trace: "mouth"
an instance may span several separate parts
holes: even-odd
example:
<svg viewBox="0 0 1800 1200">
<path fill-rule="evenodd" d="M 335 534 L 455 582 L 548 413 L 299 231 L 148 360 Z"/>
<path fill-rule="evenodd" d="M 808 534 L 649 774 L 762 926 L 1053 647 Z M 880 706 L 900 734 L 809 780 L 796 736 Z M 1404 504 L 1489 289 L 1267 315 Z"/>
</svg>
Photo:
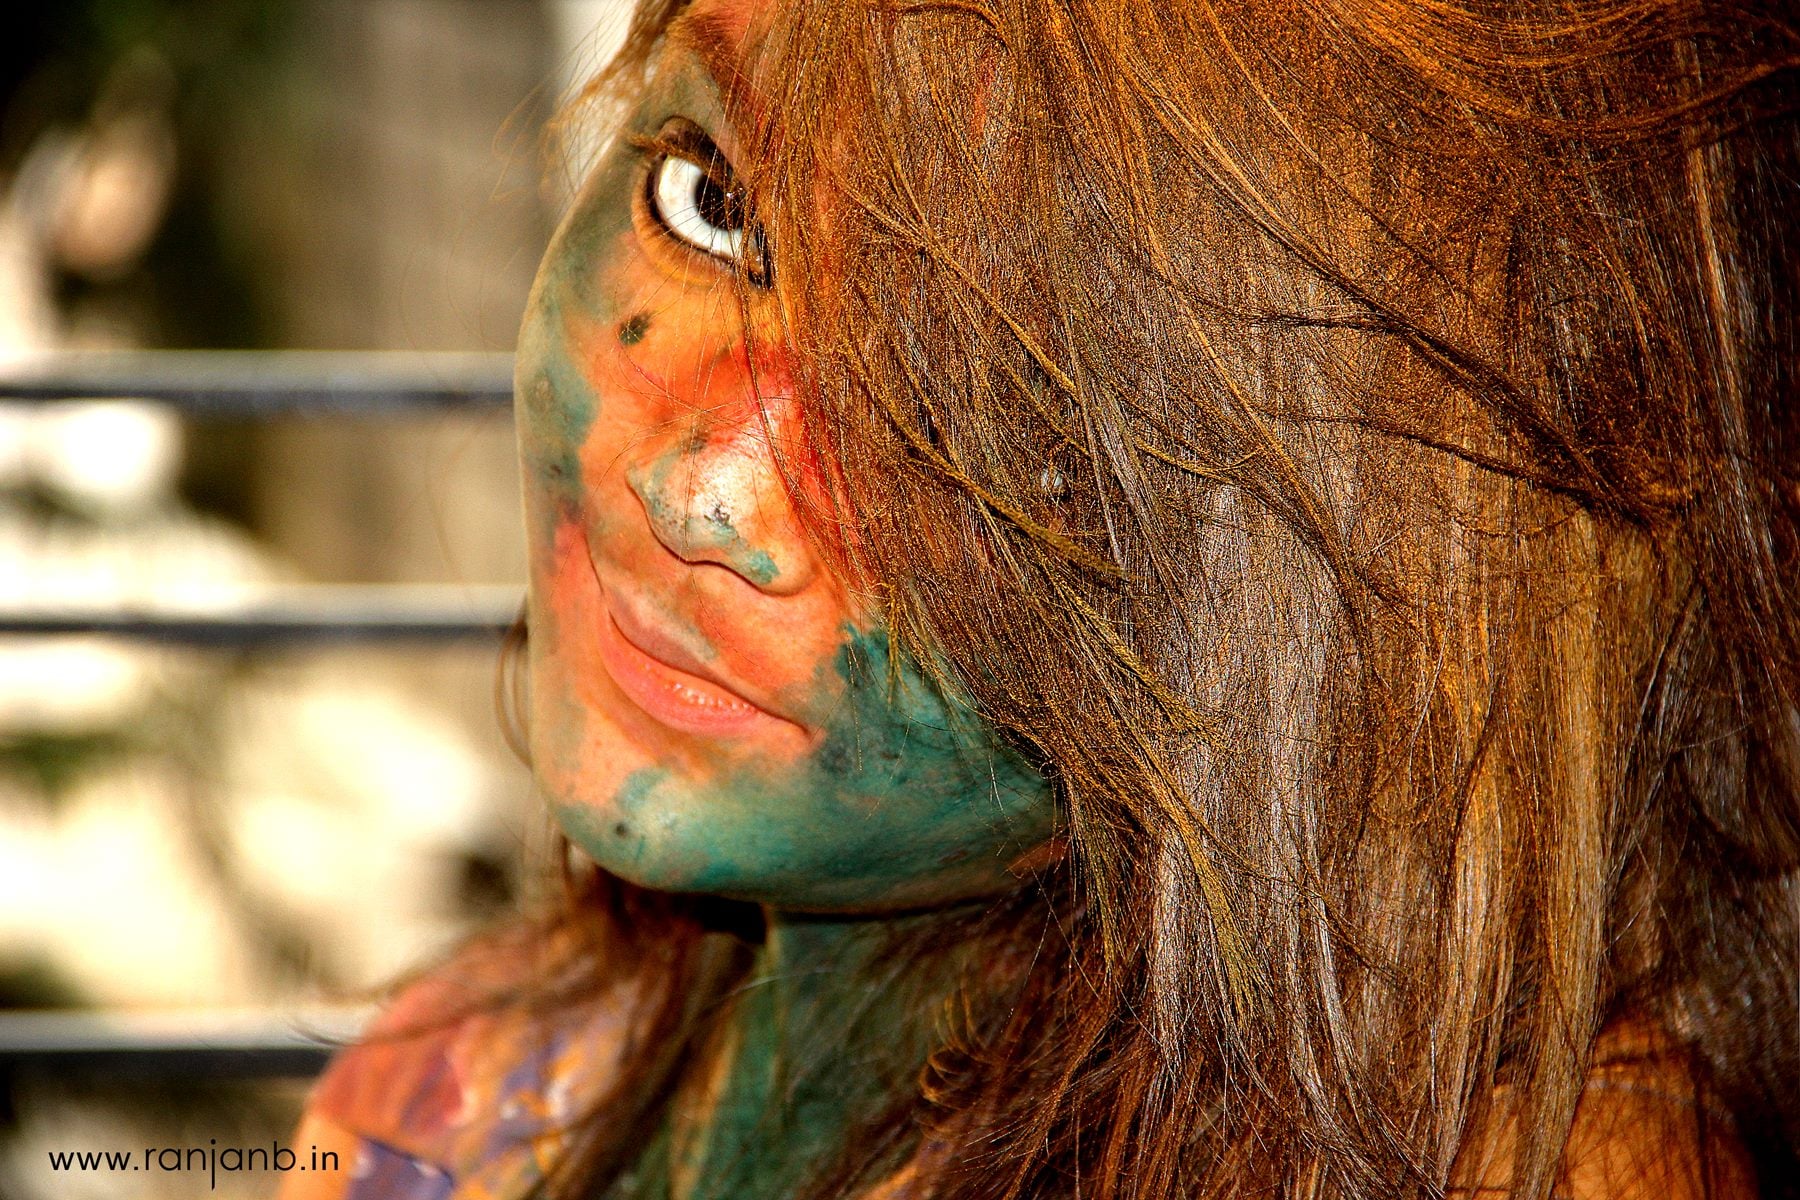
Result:
<svg viewBox="0 0 1800 1200">
<path fill-rule="evenodd" d="M 596 641 L 602 665 L 624 696 L 651 718 L 677 731 L 711 737 L 748 734 L 775 722 L 787 727 L 794 724 L 745 698 L 665 634 L 640 619 L 631 606 L 606 588 L 595 568 L 602 604 Z"/>
</svg>

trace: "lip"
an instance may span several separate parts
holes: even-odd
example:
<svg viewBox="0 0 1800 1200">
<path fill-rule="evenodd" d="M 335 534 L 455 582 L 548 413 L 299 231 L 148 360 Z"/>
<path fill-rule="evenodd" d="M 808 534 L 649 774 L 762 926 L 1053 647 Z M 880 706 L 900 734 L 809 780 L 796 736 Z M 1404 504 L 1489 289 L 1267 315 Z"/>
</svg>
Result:
<svg viewBox="0 0 1800 1200">
<path fill-rule="evenodd" d="M 681 732 L 714 737 L 748 734 L 772 722 L 793 723 L 755 704 L 658 629 L 637 620 L 629 605 L 620 602 L 605 586 L 596 567 L 602 615 L 597 632 L 597 646 L 603 667 L 626 698 L 656 721 Z"/>
</svg>

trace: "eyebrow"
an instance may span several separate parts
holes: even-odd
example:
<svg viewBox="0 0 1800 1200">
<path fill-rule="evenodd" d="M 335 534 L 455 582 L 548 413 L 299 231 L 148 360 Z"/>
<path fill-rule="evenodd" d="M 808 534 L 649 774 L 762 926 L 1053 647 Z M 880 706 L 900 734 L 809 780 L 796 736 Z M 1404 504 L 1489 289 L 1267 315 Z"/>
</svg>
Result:
<svg viewBox="0 0 1800 1200">
<path fill-rule="evenodd" d="M 742 57 L 746 31 L 734 28 L 732 23 L 718 14 L 698 12 L 689 6 L 669 26 L 666 35 L 669 42 L 693 53 L 712 76 L 724 95 L 728 108 L 733 107 L 736 96 L 749 94 L 750 82 L 743 68 Z"/>
</svg>

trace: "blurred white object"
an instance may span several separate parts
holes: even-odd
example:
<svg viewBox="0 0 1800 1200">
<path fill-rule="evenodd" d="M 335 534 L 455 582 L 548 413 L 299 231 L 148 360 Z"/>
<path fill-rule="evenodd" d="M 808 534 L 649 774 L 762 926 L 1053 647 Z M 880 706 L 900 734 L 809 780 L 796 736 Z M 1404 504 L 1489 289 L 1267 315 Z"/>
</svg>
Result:
<svg viewBox="0 0 1800 1200">
<path fill-rule="evenodd" d="M 122 651 L 116 640 L 96 637 L 60 637 L 52 638 L 10 638 L 0 643 L 0 729 L 8 733 L 79 734 L 110 726 L 140 709 L 151 696 L 151 681 L 141 656 Z"/>
<path fill-rule="evenodd" d="M 36 228 L 17 200 L 16 192 L 10 191 L 0 202 L 0 347 L 13 349 L 50 346 L 56 331 L 56 315 L 49 291 L 42 241 Z M 7 434 L 0 426 L 0 462 L 5 458 Z"/>
<path fill-rule="evenodd" d="M 138 401 L 73 401 L 45 408 L 8 431 L 23 441 L 17 454 L 27 475 L 72 505 L 109 514 L 131 515 L 142 512 L 168 499 L 183 457 L 181 419 L 167 407 Z"/>
<path fill-rule="evenodd" d="M 54 211 L 49 232 L 57 261 L 67 269 L 94 279 L 112 278 L 130 268 L 143 253 L 164 216 L 175 178 L 175 137 L 165 113 L 151 111 L 127 113 L 100 124 L 72 148 L 71 157 L 63 166 L 59 203 Z"/>
<path fill-rule="evenodd" d="M 465 854 L 505 843 L 495 800 L 508 786 L 450 719 L 421 705 L 409 692 L 371 682 L 366 670 L 321 659 L 288 678 L 242 683 L 222 746 L 221 781 L 234 799 L 230 822 L 234 860 L 263 896 L 321 933 L 317 943 L 323 966 L 338 977 L 369 982 L 396 971 L 453 937 L 463 922 L 454 899 Z M 359 916 L 346 921 L 348 902 Z"/>
<path fill-rule="evenodd" d="M 58 972 L 99 1005 L 198 1005 L 247 995 L 254 980 L 254 959 L 210 888 L 194 884 L 210 874 L 193 841 L 183 835 L 183 785 L 170 769 L 142 762 L 131 769 L 100 774 L 78 784 L 53 812 L 34 806 L 10 805 L 4 838 L 0 836 L 0 954 L 55 961 Z"/>
</svg>

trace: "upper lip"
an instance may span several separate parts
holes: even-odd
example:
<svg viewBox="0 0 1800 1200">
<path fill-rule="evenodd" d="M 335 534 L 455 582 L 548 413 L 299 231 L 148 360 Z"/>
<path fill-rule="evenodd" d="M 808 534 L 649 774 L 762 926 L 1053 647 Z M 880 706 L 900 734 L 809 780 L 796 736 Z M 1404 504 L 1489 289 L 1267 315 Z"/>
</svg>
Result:
<svg viewBox="0 0 1800 1200">
<path fill-rule="evenodd" d="M 790 720 L 771 706 L 767 699 L 701 658 L 664 630 L 644 609 L 646 602 L 640 597 L 608 584 L 598 562 L 590 549 L 589 558 L 604 608 L 626 641 L 645 655 L 667 666 L 712 684 L 752 707 L 779 719 Z"/>
</svg>

